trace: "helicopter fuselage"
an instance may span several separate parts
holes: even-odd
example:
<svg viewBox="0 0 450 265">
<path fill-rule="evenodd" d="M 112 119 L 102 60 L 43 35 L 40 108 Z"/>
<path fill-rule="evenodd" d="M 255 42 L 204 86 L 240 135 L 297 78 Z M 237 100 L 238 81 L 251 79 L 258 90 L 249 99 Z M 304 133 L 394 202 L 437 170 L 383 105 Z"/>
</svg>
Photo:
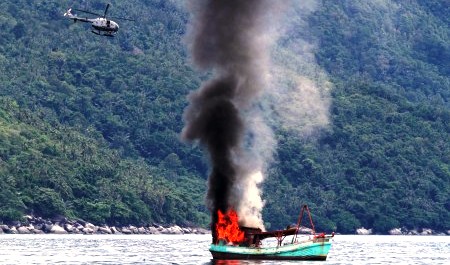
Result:
<svg viewBox="0 0 450 265">
<path fill-rule="evenodd" d="M 115 22 L 111 20 L 104 18 L 94 18 L 96 19 L 92 19 L 92 27 L 97 30 L 101 31 L 112 32 L 117 32 L 119 29 L 119 25 Z"/>
</svg>

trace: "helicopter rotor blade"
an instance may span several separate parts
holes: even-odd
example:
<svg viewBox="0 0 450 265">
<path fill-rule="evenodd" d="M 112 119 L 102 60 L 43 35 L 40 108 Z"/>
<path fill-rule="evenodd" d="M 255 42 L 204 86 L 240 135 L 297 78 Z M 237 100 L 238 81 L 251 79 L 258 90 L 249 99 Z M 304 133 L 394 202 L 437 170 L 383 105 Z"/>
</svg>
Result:
<svg viewBox="0 0 450 265">
<path fill-rule="evenodd" d="M 103 16 L 100 14 L 96 13 L 85 10 L 82 10 L 73 8 L 72 10 L 73 10 L 86 13 L 89 14 L 95 15 L 98 16 Z"/>
<path fill-rule="evenodd" d="M 104 12 L 103 18 L 105 18 L 108 10 L 110 6 L 110 4 L 108 3 Z"/>
<path fill-rule="evenodd" d="M 93 12 L 86 10 L 77 9 L 73 8 L 68 11 L 65 15 L 70 13 L 70 10 L 78 11 L 81 12 L 97 16 L 101 17 L 106 18 L 106 16 L 110 6 L 109 2 L 106 7 L 103 15 L 98 13 Z M 127 17 L 120 17 L 112 16 L 108 18 L 111 18 L 130 21 L 135 21 L 135 19 L 125 18 Z"/>
</svg>

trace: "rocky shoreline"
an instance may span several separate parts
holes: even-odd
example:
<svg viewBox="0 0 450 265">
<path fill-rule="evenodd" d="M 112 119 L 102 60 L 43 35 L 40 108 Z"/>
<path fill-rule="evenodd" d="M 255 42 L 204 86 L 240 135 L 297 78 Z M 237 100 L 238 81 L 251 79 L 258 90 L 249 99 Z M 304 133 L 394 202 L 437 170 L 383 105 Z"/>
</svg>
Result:
<svg viewBox="0 0 450 265">
<path fill-rule="evenodd" d="M 150 224 L 143 226 L 135 226 L 131 225 L 125 226 L 114 226 L 102 225 L 98 226 L 82 220 L 72 220 L 62 217 L 57 220 L 44 219 L 40 217 L 26 216 L 23 222 L 18 221 L 7 224 L 0 223 L 0 234 L 124 234 L 128 235 L 135 234 L 140 234 L 144 235 L 153 234 L 211 234 L 211 231 L 203 228 L 193 227 L 181 227 L 177 225 L 170 225 Z M 428 228 L 416 229 L 409 230 L 404 228 L 394 228 L 389 231 L 387 235 L 424 235 L 445 236 L 450 235 L 450 229 L 444 232 L 440 231 L 436 231 Z M 356 229 L 355 234 L 360 235 L 370 235 L 374 234 L 372 230 L 363 227 Z M 302 231 L 306 233 L 310 233 L 310 231 Z"/>
<path fill-rule="evenodd" d="M 22 222 L 13 222 L 9 224 L 0 224 L 0 234 L 128 234 L 126 235 L 136 234 L 211 234 L 209 230 L 201 228 L 183 227 L 176 225 L 165 226 L 157 224 L 151 224 L 144 226 L 135 226 L 131 225 L 125 226 L 112 226 L 104 225 L 98 226 L 82 220 L 68 220 L 66 217 L 56 221 L 54 220 L 44 219 L 39 217 L 25 216 L 26 221 Z"/>
<path fill-rule="evenodd" d="M 445 236 L 450 235 L 450 230 L 448 230 L 444 232 L 440 231 L 436 231 L 432 229 L 427 228 L 417 229 L 408 230 L 408 229 L 404 227 L 402 228 L 394 228 L 388 231 L 388 235 L 424 235 L 424 236 L 428 235 L 441 236 Z M 363 227 L 361 228 L 356 229 L 356 234 L 359 235 L 372 235 L 373 233 L 372 229 L 367 229 Z"/>
</svg>

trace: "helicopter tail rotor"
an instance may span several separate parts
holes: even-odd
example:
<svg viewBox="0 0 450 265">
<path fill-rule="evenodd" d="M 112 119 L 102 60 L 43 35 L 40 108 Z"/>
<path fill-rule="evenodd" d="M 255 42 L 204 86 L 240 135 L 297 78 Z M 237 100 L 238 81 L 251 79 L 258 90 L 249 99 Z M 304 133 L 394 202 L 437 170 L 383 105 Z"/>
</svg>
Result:
<svg viewBox="0 0 450 265">
<path fill-rule="evenodd" d="M 67 11 L 67 12 L 64 13 L 64 16 L 72 16 L 71 11 L 73 9 L 69 8 Z"/>
</svg>

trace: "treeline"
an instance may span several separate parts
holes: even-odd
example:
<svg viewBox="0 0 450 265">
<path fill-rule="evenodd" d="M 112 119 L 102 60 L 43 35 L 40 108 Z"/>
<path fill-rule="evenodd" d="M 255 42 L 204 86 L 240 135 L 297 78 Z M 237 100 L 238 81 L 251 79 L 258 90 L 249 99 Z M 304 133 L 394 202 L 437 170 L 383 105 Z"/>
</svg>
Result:
<svg viewBox="0 0 450 265">
<path fill-rule="evenodd" d="M 90 33 L 89 25 L 66 20 L 61 16 L 69 6 L 76 5 L 71 1 L 20 1 L 0 3 L 0 51 L 0 221 L 18 220 L 24 213 L 49 217 L 60 215 L 84 219 L 95 223 L 124 224 L 159 222 L 208 226 L 209 215 L 203 201 L 208 165 L 199 146 L 182 143 L 178 137 L 183 125 L 182 114 L 187 104 L 186 95 L 198 86 L 205 77 L 191 68 L 183 38 L 188 15 L 178 1 L 111 1 L 110 15 L 138 18 L 136 22 L 120 22 L 120 30 L 116 38 L 102 38 Z M 322 1 L 308 17 L 309 33 L 317 42 L 316 61 L 327 72 L 332 84 L 331 126 L 315 140 L 300 138 L 288 130 L 275 126 L 278 143 L 277 154 L 264 185 L 264 219 L 268 228 L 280 228 L 296 220 L 300 204 L 309 203 L 317 228 L 349 233 L 362 226 L 383 233 L 394 227 L 448 229 L 450 225 L 450 129 L 449 30 L 444 1 L 417 1 L 405 3 L 398 1 L 367 3 Z M 89 1 L 78 7 L 102 12 L 105 3 L 99 1 Z M 280 43 L 297 41 L 297 35 L 283 36 Z"/>
</svg>

